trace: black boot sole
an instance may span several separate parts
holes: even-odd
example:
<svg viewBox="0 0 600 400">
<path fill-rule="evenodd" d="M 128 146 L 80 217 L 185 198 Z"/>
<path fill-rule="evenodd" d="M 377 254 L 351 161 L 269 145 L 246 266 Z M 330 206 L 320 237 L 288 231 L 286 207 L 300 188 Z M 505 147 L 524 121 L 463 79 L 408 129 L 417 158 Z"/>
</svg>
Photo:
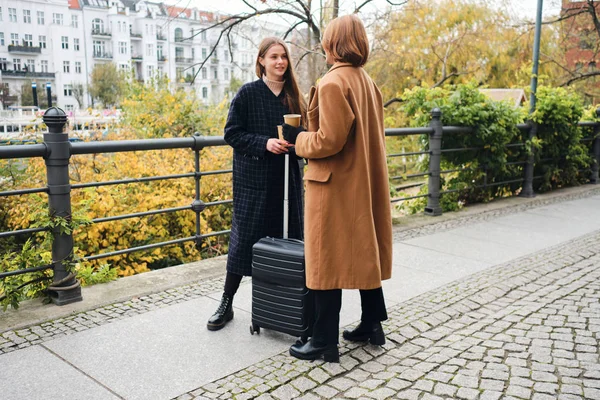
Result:
<svg viewBox="0 0 600 400">
<path fill-rule="evenodd" d="M 368 342 L 375 345 L 383 346 L 386 341 L 384 332 L 380 331 L 380 332 L 367 333 L 359 336 L 352 337 L 344 331 L 343 338 L 348 341 L 353 342 Z"/>
<path fill-rule="evenodd" d="M 207 323 L 207 329 L 211 331 L 217 331 L 223 328 L 227 323 L 233 319 L 233 311 L 231 314 L 226 316 L 224 321 L 220 324 L 213 324 Z"/>
<path fill-rule="evenodd" d="M 322 355 L 325 362 L 330 362 L 339 363 L 339 351 L 337 347 L 331 349 L 327 349 L 322 352 L 317 353 L 309 355 L 297 352 L 292 348 L 290 348 L 289 352 L 291 356 L 303 360 L 315 360 L 320 359 Z"/>
</svg>

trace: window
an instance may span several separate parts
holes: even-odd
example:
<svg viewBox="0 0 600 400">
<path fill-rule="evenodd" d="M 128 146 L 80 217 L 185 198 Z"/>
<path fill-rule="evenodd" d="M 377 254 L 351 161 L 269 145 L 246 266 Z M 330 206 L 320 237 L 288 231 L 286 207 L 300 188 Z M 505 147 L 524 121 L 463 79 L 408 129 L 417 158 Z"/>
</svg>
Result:
<svg viewBox="0 0 600 400">
<path fill-rule="evenodd" d="M 204 67 L 202 69 L 202 79 L 207 79 L 207 69 L 208 68 Z"/>
<path fill-rule="evenodd" d="M 92 33 L 104 33 L 104 24 L 102 20 L 97 18 L 92 21 Z"/>
<path fill-rule="evenodd" d="M 39 47 L 41 48 L 45 48 L 47 47 L 46 42 L 46 36 L 44 35 L 40 35 L 39 38 Z"/>
<path fill-rule="evenodd" d="M 81 62 L 77 61 L 75 63 L 75 73 L 76 73 L 80 74 L 82 70 L 82 66 Z"/>
<path fill-rule="evenodd" d="M 202 97 L 203 99 L 207 99 L 208 95 L 208 91 L 207 87 L 203 87 L 202 90 Z"/>
<path fill-rule="evenodd" d="M 2 7 L 0 7 L 0 21 L 2 21 L 3 20 L 2 15 Z"/>
<path fill-rule="evenodd" d="M 78 38 L 74 38 L 74 46 L 73 46 L 75 51 L 80 51 L 80 39 Z"/>
<path fill-rule="evenodd" d="M 23 19 L 24 23 L 29 24 L 31 24 L 31 11 L 29 10 L 23 10 Z"/>
<path fill-rule="evenodd" d="M 24 37 L 24 45 L 26 46 L 33 47 L 33 35 L 29 34 L 25 34 Z"/>
<path fill-rule="evenodd" d="M 53 24 L 59 25 L 63 25 L 63 14 L 57 13 L 53 13 Z"/>
<path fill-rule="evenodd" d="M 157 69 L 157 75 L 159 76 L 163 76 L 164 74 L 164 68 L 160 66 Z"/>
<path fill-rule="evenodd" d="M 19 44 L 19 35 L 16 33 L 11 33 L 11 44 L 15 46 L 18 46 Z"/>
<path fill-rule="evenodd" d="M 20 71 L 21 69 L 21 60 L 19 59 L 13 59 L 13 70 L 16 71 Z"/>
<path fill-rule="evenodd" d="M 175 37 L 175 41 L 178 42 L 184 41 L 183 40 L 183 32 L 181 28 L 176 28 L 174 32 Z"/>
<path fill-rule="evenodd" d="M 40 64 L 41 68 L 41 72 L 48 72 L 48 61 L 46 60 L 41 60 Z"/>
<path fill-rule="evenodd" d="M 119 54 L 127 54 L 127 42 L 119 42 Z"/>
<path fill-rule="evenodd" d="M 129 71 L 128 70 L 129 66 L 126 64 L 119 64 L 119 70 L 123 72 Z"/>
<path fill-rule="evenodd" d="M 63 72 L 66 73 L 70 73 L 70 61 L 63 61 Z"/>
<path fill-rule="evenodd" d="M 202 41 L 206 41 L 207 40 L 207 36 L 206 31 L 203 31 L 201 34 L 201 39 Z"/>
<path fill-rule="evenodd" d="M 175 50 L 175 54 L 176 58 L 183 58 L 184 56 L 184 49 L 181 47 L 176 47 Z"/>
<path fill-rule="evenodd" d="M 207 50 L 206 48 L 202 48 L 202 58 L 203 60 L 207 58 Z"/>
<path fill-rule="evenodd" d="M 17 15 L 16 8 L 8 8 L 9 14 L 9 21 L 12 22 L 17 22 Z"/>
<path fill-rule="evenodd" d="M 218 72 L 217 68 L 214 68 L 213 71 L 214 75 L 214 79 L 217 80 L 218 80 Z"/>
<path fill-rule="evenodd" d="M 35 60 L 33 59 L 28 59 L 26 62 L 26 66 L 28 71 L 31 72 L 35 72 Z"/>
<path fill-rule="evenodd" d="M 5 45 L 4 34 L 3 32 L 0 32 L 0 46 L 4 46 Z"/>
<path fill-rule="evenodd" d="M 0 58 L 0 70 L 5 71 L 8 69 L 7 62 L 6 58 Z M 8 87 L 8 83 L 0 83 L 0 88 L 3 84 L 6 87 Z"/>
<path fill-rule="evenodd" d="M 154 74 L 154 66 L 152 65 L 148 65 L 147 68 L 147 78 L 151 78 Z"/>
<path fill-rule="evenodd" d="M 64 95 L 67 96 L 72 96 L 73 94 L 73 88 L 71 84 L 65 84 L 64 87 Z"/>
<path fill-rule="evenodd" d="M 72 104 L 65 104 L 64 107 L 64 111 L 74 111 L 74 105 Z"/>
<path fill-rule="evenodd" d="M 178 82 L 183 76 L 183 67 L 176 67 L 176 78 Z"/>
<path fill-rule="evenodd" d="M 77 28 L 78 28 L 78 16 L 76 15 L 72 15 L 72 21 L 71 23 L 72 27 Z"/>
<path fill-rule="evenodd" d="M 68 49 L 68 37 L 66 36 L 61 36 L 61 45 L 62 49 Z"/>
<path fill-rule="evenodd" d="M 94 56 L 100 56 L 104 54 L 105 52 L 105 45 L 103 41 L 95 40 L 93 42 L 93 48 Z"/>
<path fill-rule="evenodd" d="M 191 50 L 191 55 L 192 59 L 195 59 L 195 50 L 193 47 Z"/>
<path fill-rule="evenodd" d="M 164 58 L 163 55 L 163 46 L 161 45 L 157 45 L 157 57 L 160 61 L 161 60 Z"/>
<path fill-rule="evenodd" d="M 226 67 L 224 70 L 224 78 L 225 80 L 229 80 L 229 71 Z"/>
<path fill-rule="evenodd" d="M 229 53 L 226 49 L 223 53 L 223 57 L 225 62 L 229 61 L 228 60 Z"/>
<path fill-rule="evenodd" d="M 147 48 L 146 56 L 152 57 L 155 53 L 154 50 L 154 46 L 153 44 L 149 44 L 148 43 Z"/>
<path fill-rule="evenodd" d="M 38 25 L 44 25 L 45 23 L 45 19 L 44 12 L 42 11 L 37 11 L 37 21 Z"/>
</svg>

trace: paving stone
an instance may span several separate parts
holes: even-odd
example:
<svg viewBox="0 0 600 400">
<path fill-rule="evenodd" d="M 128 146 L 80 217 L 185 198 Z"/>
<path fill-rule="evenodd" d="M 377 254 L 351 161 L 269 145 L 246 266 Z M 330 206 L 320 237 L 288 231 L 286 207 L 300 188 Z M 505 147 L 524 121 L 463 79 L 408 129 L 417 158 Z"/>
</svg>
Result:
<svg viewBox="0 0 600 400">
<path fill-rule="evenodd" d="M 525 387 L 514 385 L 509 385 L 507 388 L 506 393 L 507 395 L 522 399 L 529 399 L 531 396 L 531 389 L 529 389 Z"/>
<path fill-rule="evenodd" d="M 479 395 L 479 391 L 474 389 L 460 387 L 456 394 L 456 397 L 460 399 L 472 400 L 477 399 Z"/>
<path fill-rule="evenodd" d="M 479 400 L 497 400 L 501 398 L 503 394 L 502 392 L 498 392 L 489 390 L 484 390 L 480 395 Z"/>
<path fill-rule="evenodd" d="M 299 377 L 292 381 L 290 384 L 292 386 L 296 389 L 302 393 L 303 393 L 317 386 L 316 382 L 305 377 Z"/>
<path fill-rule="evenodd" d="M 433 393 L 437 395 L 449 397 L 453 397 L 458 389 L 456 386 L 450 385 L 443 383 L 436 383 L 434 388 Z"/>
</svg>

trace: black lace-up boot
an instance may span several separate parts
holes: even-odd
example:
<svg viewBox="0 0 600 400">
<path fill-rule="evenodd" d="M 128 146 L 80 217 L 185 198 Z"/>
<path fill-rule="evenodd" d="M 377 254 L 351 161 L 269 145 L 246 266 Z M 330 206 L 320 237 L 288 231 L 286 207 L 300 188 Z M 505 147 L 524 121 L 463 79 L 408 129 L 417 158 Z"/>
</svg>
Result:
<svg viewBox="0 0 600 400">
<path fill-rule="evenodd" d="M 220 304 L 216 311 L 209 319 L 207 325 L 207 329 L 213 331 L 219 330 L 225 326 L 229 321 L 233 319 L 234 314 L 232 306 L 233 297 L 228 295 L 224 293 Z"/>
</svg>

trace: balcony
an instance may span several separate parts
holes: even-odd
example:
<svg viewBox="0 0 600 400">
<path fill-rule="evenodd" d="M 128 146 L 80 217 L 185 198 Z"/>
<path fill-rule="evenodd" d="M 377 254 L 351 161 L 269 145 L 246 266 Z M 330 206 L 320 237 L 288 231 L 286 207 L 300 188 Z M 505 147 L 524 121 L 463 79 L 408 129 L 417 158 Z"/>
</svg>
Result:
<svg viewBox="0 0 600 400">
<path fill-rule="evenodd" d="M 156 35 L 157 40 L 165 41 L 167 40 L 165 35 L 160 33 Z"/>
<path fill-rule="evenodd" d="M 193 63 L 193 58 L 177 57 L 175 59 L 176 63 Z"/>
<path fill-rule="evenodd" d="M 109 32 L 105 31 L 102 29 L 94 29 L 93 27 L 92 32 L 92 36 L 97 36 L 107 38 L 107 37 L 111 37 L 113 35 Z"/>
<path fill-rule="evenodd" d="M 210 61 L 211 61 L 211 64 L 217 64 L 219 63 L 219 59 L 215 57 L 212 57 Z"/>
<path fill-rule="evenodd" d="M 137 54 L 132 54 L 131 58 L 135 61 L 140 62 L 143 60 L 143 55 Z"/>
<path fill-rule="evenodd" d="M 191 38 L 175 37 L 174 41 L 177 43 L 188 45 L 193 45 L 192 40 Z"/>
<path fill-rule="evenodd" d="M 166 57 L 164 56 L 158 56 L 157 58 L 158 62 L 166 62 Z"/>
<path fill-rule="evenodd" d="M 43 72 L 31 72 L 23 70 L 18 71 L 10 70 L 0 70 L 0 76 L 3 78 L 55 78 L 55 73 Z"/>
<path fill-rule="evenodd" d="M 102 59 L 111 60 L 113 57 L 111 53 L 102 52 L 96 51 L 93 52 L 93 57 L 96 59 Z"/>
<path fill-rule="evenodd" d="M 41 47 L 36 46 L 22 45 L 8 45 L 8 49 L 9 53 L 20 54 L 25 54 L 29 55 L 34 54 L 41 54 Z"/>
<path fill-rule="evenodd" d="M 142 39 L 142 35 L 143 34 L 139 33 L 130 32 L 130 36 L 132 40 L 140 40 Z"/>
</svg>

